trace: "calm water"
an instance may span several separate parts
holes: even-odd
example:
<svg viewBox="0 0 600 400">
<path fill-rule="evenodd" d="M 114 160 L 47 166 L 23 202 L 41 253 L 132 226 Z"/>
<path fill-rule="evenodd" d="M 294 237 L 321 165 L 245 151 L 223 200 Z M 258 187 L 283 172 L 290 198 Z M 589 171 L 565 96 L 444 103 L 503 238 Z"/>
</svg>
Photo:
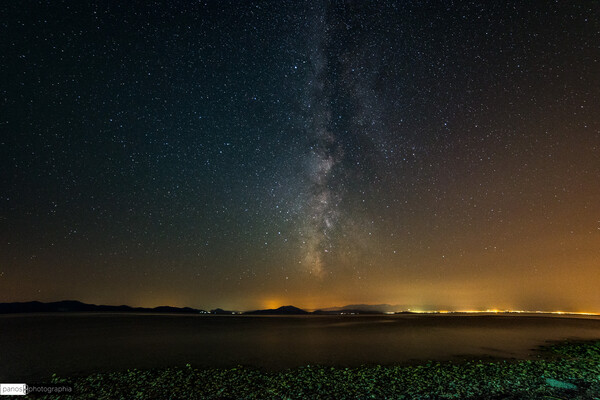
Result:
<svg viewBox="0 0 600 400">
<path fill-rule="evenodd" d="M 182 366 L 188 363 L 197 366 L 233 366 L 239 364 L 271 369 L 286 368 L 309 364 L 348 366 L 378 363 L 382 364 L 405 363 L 426 359 L 447 360 L 466 356 L 481 357 L 527 358 L 535 347 L 550 341 L 565 339 L 600 339 L 600 318 L 583 318 L 532 316 L 460 316 L 436 315 L 360 316 L 263 317 L 175 315 L 69 314 L 0 316 L 0 382 L 46 380 L 53 373 L 64 375 L 83 374 L 98 371 L 175 366 Z"/>
</svg>

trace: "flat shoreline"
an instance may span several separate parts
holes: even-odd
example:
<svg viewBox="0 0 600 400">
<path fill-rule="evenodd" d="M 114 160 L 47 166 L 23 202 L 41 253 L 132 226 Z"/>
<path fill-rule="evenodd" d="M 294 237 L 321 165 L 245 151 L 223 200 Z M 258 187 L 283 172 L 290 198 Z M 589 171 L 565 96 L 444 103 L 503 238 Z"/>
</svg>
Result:
<svg viewBox="0 0 600 400">
<path fill-rule="evenodd" d="M 312 365 L 276 372 L 269 372 L 242 366 L 224 369 L 216 368 L 196 368 L 190 364 L 178 368 L 139 370 L 95 374 L 76 378 L 54 377 L 52 383 L 59 385 L 69 385 L 74 389 L 73 396 L 68 395 L 60 398 L 95 399 L 124 398 L 150 399 L 170 396 L 175 399 L 304 399 L 323 398 L 348 399 L 364 398 L 427 399 L 457 398 L 464 399 L 545 399 L 550 398 L 593 399 L 600 395 L 600 340 L 581 342 L 563 342 L 538 349 L 538 357 L 534 360 L 502 360 L 490 362 L 478 360 L 463 361 L 459 363 L 443 362 L 427 362 L 412 366 L 387 366 L 375 365 L 350 368 Z"/>
</svg>

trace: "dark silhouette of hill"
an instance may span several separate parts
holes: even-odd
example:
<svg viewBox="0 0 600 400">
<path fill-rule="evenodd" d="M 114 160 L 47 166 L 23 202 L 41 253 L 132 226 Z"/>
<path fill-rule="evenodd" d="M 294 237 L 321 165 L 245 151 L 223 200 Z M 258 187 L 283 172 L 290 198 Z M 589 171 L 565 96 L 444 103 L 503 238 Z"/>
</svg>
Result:
<svg viewBox="0 0 600 400">
<path fill-rule="evenodd" d="M 379 304 L 374 305 L 368 304 L 353 304 L 340 307 L 334 307 L 324 308 L 316 311 L 329 312 L 335 312 L 339 314 L 341 312 L 347 313 L 354 312 L 358 312 L 363 314 L 368 313 L 378 313 L 393 312 L 406 309 L 399 305 Z"/>
<path fill-rule="evenodd" d="M 394 305 L 386 304 L 353 304 L 345 306 L 322 308 L 314 312 L 324 313 L 335 312 L 338 314 L 342 313 L 358 313 L 362 314 L 375 313 L 384 313 L 388 314 L 393 313 L 411 313 L 410 310 L 415 305 L 402 305 L 398 304 Z M 443 306 L 445 307 L 424 304 L 419 306 L 419 308 L 424 310 L 447 309 L 452 309 L 452 306 Z"/>
<path fill-rule="evenodd" d="M 187 307 L 182 308 L 166 306 L 161 306 L 153 308 L 133 307 L 124 305 L 116 306 L 88 304 L 77 301 L 69 300 L 45 303 L 37 301 L 27 302 L 0 303 L 0 314 L 21 313 L 65 312 L 125 312 L 148 313 L 190 314 L 206 313 L 206 311 Z"/>
<path fill-rule="evenodd" d="M 153 308 L 135 307 L 124 305 L 120 306 L 87 304 L 79 301 L 69 300 L 50 302 L 46 303 L 37 301 L 25 302 L 0 303 L 0 314 L 25 313 L 64 312 L 92 312 L 143 313 L 186 314 L 241 315 L 346 315 L 350 314 L 371 315 L 395 313 L 407 314 L 411 313 L 401 306 L 384 304 L 373 305 L 365 304 L 359 304 L 318 309 L 311 312 L 289 305 L 280 307 L 276 309 L 266 309 L 242 312 L 226 310 L 219 308 L 214 309 L 209 312 L 203 310 L 186 307 L 181 308 L 168 306 L 161 306 Z"/>
<path fill-rule="evenodd" d="M 367 309 L 358 309 L 346 308 L 342 308 L 338 310 L 316 310 L 311 314 L 318 315 L 346 315 L 350 314 L 371 315 L 377 315 L 384 314 L 383 311 Z"/>
<path fill-rule="evenodd" d="M 250 311 L 242 313 L 245 315 L 307 315 L 311 313 L 293 306 L 283 306 L 276 309 L 270 309 Z"/>
<path fill-rule="evenodd" d="M 220 308 L 217 308 L 210 311 L 210 314 L 221 315 L 226 315 L 239 314 L 239 312 L 237 311 L 224 310 Z"/>
</svg>

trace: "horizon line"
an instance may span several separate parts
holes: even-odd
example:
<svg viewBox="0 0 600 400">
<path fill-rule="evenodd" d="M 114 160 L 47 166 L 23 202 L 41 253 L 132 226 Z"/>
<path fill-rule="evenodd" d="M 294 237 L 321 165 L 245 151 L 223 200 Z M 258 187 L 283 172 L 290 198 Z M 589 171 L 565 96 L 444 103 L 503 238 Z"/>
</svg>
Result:
<svg viewBox="0 0 600 400">
<path fill-rule="evenodd" d="M 394 311 L 384 311 L 372 310 L 372 311 L 390 315 L 409 312 L 416 314 L 450 314 L 454 313 L 473 314 L 480 314 L 484 313 L 489 314 L 512 313 L 519 314 L 543 314 L 600 316 L 600 312 L 548 310 L 519 310 L 507 309 L 489 308 L 484 310 L 466 309 L 457 309 L 453 310 L 447 309 L 431 309 L 425 310 L 417 308 L 411 308 L 401 309 Z M 79 300 L 66 299 L 54 301 L 42 301 L 38 300 L 5 302 L 0 304 L 23 303 L 29 303 L 36 302 L 43 303 L 76 302 L 88 305 L 99 306 L 122 307 L 153 309 L 163 307 L 169 307 L 182 309 L 187 308 L 195 310 L 211 312 L 209 311 L 220 309 L 224 311 L 230 311 L 234 314 L 238 315 L 247 312 L 266 310 L 275 310 L 284 307 L 294 307 L 309 312 L 313 312 L 327 309 L 338 308 L 340 309 L 331 312 L 337 312 L 344 313 L 343 307 L 356 306 L 390 306 L 392 305 L 382 303 L 376 304 L 368 304 L 364 303 L 358 304 L 351 304 L 344 306 L 323 307 L 312 309 L 306 309 L 289 304 L 273 308 L 260 308 L 244 310 L 227 310 L 220 307 L 216 307 L 209 310 L 188 306 L 183 306 L 161 305 L 152 307 L 142 306 L 132 306 L 125 304 L 112 305 L 106 304 L 86 303 Z M 347 314 L 357 314 L 348 312 Z"/>
</svg>

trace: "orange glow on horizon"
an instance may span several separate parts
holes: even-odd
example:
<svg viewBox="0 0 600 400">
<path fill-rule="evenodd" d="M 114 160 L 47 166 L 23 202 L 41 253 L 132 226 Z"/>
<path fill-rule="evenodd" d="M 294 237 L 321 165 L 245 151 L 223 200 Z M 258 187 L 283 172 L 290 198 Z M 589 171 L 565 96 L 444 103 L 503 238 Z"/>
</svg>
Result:
<svg viewBox="0 0 600 400">
<path fill-rule="evenodd" d="M 276 309 L 282 306 L 283 305 L 279 299 L 271 298 L 270 299 L 266 299 L 262 301 L 263 307 L 266 309 Z"/>
</svg>

